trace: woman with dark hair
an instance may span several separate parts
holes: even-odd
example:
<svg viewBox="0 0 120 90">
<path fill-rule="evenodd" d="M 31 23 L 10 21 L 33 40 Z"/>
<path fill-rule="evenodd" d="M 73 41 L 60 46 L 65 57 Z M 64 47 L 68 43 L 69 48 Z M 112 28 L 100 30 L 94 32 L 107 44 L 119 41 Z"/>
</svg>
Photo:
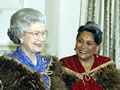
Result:
<svg viewBox="0 0 120 90">
<path fill-rule="evenodd" d="M 96 54 L 98 48 L 102 41 L 102 32 L 100 28 L 96 23 L 88 21 L 85 25 L 79 27 L 81 28 L 78 29 L 78 33 L 76 37 L 76 43 L 75 50 L 77 54 L 75 55 L 63 58 L 60 60 L 65 68 L 67 68 L 67 70 L 71 72 L 78 77 L 79 77 L 80 80 L 79 81 L 72 84 L 72 90 L 107 90 L 119 90 L 120 86 L 120 80 L 119 75 L 120 77 L 120 73 L 114 66 L 116 65 L 112 62 L 111 58 L 99 55 L 100 54 Z"/>
</svg>

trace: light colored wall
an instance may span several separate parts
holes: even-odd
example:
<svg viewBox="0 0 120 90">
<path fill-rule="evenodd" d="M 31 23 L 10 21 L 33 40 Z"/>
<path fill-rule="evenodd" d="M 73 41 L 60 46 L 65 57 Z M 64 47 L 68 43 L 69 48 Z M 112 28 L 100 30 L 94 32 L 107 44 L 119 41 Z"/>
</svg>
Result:
<svg viewBox="0 0 120 90">
<path fill-rule="evenodd" d="M 59 43 L 58 39 L 59 33 L 58 34 L 59 22 L 59 0 L 46 0 L 45 3 L 45 13 L 47 21 L 47 25 L 46 29 L 48 30 L 48 36 L 47 41 L 45 45 L 45 51 L 50 54 L 53 55 L 58 56 L 58 41 Z"/>
<path fill-rule="evenodd" d="M 24 2 L 23 7 L 28 8 L 33 8 L 39 10 L 43 13 L 45 13 L 45 0 L 23 0 Z"/>
<path fill-rule="evenodd" d="M 14 46 L 12 45 L 14 45 L 10 40 L 7 35 L 7 31 L 9 27 L 10 22 L 10 18 L 13 13 L 18 9 L 22 7 L 22 0 L 13 0 L 11 1 L 7 0 L 9 1 L 5 0 L 0 0 L 0 18 L 1 22 L 0 25 L 0 55 L 4 54 L 5 53 L 11 52 L 12 49 L 13 51 Z"/>
<path fill-rule="evenodd" d="M 59 45 L 58 48 L 59 46 L 58 51 L 58 57 L 61 58 L 66 56 L 73 55 L 75 53 L 74 50 L 76 38 L 77 30 L 79 26 L 79 22 L 80 8 L 80 0 L 60 0 L 59 13 L 59 30 L 58 28 L 59 37 L 58 42 L 59 40 L 58 45 Z"/>
</svg>

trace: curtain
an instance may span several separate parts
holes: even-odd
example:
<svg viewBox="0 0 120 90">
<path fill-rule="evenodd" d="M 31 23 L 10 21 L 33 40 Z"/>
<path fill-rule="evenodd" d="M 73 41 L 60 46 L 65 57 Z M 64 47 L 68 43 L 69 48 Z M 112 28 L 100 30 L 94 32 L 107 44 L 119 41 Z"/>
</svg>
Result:
<svg viewBox="0 0 120 90">
<path fill-rule="evenodd" d="M 103 32 L 103 42 L 100 47 L 99 54 L 110 57 L 114 60 L 118 68 L 120 68 L 120 26 L 119 28 L 120 24 L 120 0 L 81 0 L 80 13 L 80 25 L 85 23 L 87 21 L 93 21 L 97 23 L 99 26 L 100 24 L 101 29 Z"/>
</svg>

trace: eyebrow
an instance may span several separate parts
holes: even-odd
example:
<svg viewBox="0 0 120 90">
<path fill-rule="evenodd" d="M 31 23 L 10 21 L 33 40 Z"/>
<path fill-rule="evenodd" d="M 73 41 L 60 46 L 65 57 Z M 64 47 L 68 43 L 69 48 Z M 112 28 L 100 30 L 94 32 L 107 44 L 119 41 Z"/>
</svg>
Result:
<svg viewBox="0 0 120 90">
<path fill-rule="evenodd" d="M 81 40 L 93 43 L 95 43 L 95 41 L 91 40 L 85 40 L 81 38 L 76 39 L 79 40 Z"/>
</svg>

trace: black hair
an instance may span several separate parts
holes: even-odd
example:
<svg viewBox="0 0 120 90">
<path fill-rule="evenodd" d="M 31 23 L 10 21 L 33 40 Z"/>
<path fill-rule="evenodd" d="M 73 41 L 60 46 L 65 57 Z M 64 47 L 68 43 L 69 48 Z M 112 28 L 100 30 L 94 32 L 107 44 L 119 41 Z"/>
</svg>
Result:
<svg viewBox="0 0 120 90">
<path fill-rule="evenodd" d="M 99 26 L 95 23 L 91 21 L 89 21 L 84 25 L 79 27 L 78 32 L 76 39 L 78 39 L 79 35 L 83 32 L 85 31 L 90 32 L 94 35 L 94 39 L 96 44 L 99 45 L 101 44 L 102 40 L 102 32 Z"/>
</svg>

